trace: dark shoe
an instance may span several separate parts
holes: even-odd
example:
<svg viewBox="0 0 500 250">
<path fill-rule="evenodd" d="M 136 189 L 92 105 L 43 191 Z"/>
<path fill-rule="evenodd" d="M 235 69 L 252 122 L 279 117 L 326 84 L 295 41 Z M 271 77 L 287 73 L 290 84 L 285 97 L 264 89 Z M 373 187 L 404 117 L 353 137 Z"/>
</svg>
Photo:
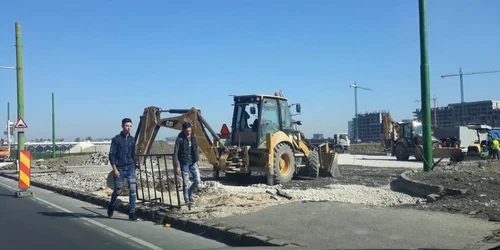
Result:
<svg viewBox="0 0 500 250">
<path fill-rule="evenodd" d="M 138 221 L 139 220 L 137 216 L 136 217 L 135 213 L 130 213 L 129 216 L 129 220 L 132 221 Z"/>
<path fill-rule="evenodd" d="M 194 204 L 195 202 L 194 198 L 191 197 L 189 200 L 189 203 Z"/>
<path fill-rule="evenodd" d="M 114 212 L 112 208 L 108 208 L 107 213 L 109 218 L 111 218 L 112 217 Z"/>
</svg>

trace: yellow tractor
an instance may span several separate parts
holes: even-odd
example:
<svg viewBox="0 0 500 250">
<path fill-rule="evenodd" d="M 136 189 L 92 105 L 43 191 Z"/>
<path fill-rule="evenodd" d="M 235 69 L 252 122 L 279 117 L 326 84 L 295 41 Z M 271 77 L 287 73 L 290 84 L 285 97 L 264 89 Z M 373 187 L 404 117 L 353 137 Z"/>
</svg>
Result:
<svg viewBox="0 0 500 250">
<path fill-rule="evenodd" d="M 193 124 L 193 133 L 197 136 L 199 148 L 213 166 L 214 177 L 218 178 L 221 170 L 228 175 L 239 175 L 248 176 L 252 173 L 264 171 L 267 175 L 267 184 L 271 185 L 289 182 L 294 175 L 299 174 L 299 169 L 306 169 L 309 176 L 316 178 L 320 176 L 332 176 L 332 171 L 336 171 L 338 160 L 335 153 L 329 153 L 328 144 L 315 146 L 310 143 L 301 131 L 297 129 L 297 125 L 302 125 L 301 121 L 293 120 L 290 107 L 294 106 L 297 113 L 301 111 L 300 104 L 289 104 L 286 98 L 278 94 L 272 95 L 254 94 L 248 95 L 233 96 L 234 102 L 234 108 L 231 127 L 231 132 L 224 123 L 220 133 L 216 133 L 203 117 L 198 108 L 161 110 L 158 106 L 145 108 L 136 132 L 136 154 L 148 154 L 160 127 L 165 127 L 180 130 L 183 122 L 187 121 Z M 161 118 L 162 112 L 180 115 L 175 117 Z"/>
<path fill-rule="evenodd" d="M 402 122 L 397 122 L 392 119 L 389 113 L 385 113 L 382 118 L 382 134 L 383 140 L 382 145 L 387 151 L 391 153 L 391 156 L 396 156 L 396 159 L 400 161 L 405 161 L 409 160 L 409 157 L 413 155 L 417 161 L 423 161 L 423 132 L 422 123 L 418 121 Z M 432 136 L 433 158 L 450 158 L 454 161 L 463 161 L 465 154 L 460 147 L 442 147 L 440 140 Z"/>
</svg>

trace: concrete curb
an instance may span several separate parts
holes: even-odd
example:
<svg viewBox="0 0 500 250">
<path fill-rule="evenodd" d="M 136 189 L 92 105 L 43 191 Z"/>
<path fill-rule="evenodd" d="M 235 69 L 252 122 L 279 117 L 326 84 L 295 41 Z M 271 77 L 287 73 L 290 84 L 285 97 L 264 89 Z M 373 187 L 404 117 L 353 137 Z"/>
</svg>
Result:
<svg viewBox="0 0 500 250">
<path fill-rule="evenodd" d="M 170 224 L 170 227 L 200 236 L 218 241 L 231 246 L 281 246 L 294 247 L 305 246 L 302 244 L 275 239 L 260 235 L 257 233 L 238 228 L 231 227 L 220 224 L 209 223 L 201 221 L 190 220 L 167 210 L 158 209 L 154 210 L 142 206 L 138 203 L 136 209 L 136 214 L 139 218 L 163 225 Z M 52 191 L 66 196 L 107 208 L 109 204 L 109 200 L 102 197 L 87 193 L 54 186 L 32 180 L 30 185 Z M 128 213 L 128 207 L 127 203 L 120 203 L 115 210 L 124 213 Z M 11 174 L 0 173 L 0 176 L 6 178 L 13 180 L 18 181 L 18 177 Z"/>
<path fill-rule="evenodd" d="M 445 187 L 441 185 L 435 185 L 429 184 L 415 180 L 411 179 L 408 175 L 414 172 L 410 170 L 405 172 L 401 174 L 400 179 L 400 183 L 399 183 L 401 190 L 410 195 L 416 196 L 418 197 L 425 198 L 429 195 L 433 194 L 437 194 L 441 196 L 452 195 L 450 196 L 459 195 L 463 195 L 468 191 L 465 189 L 457 189 Z"/>
</svg>

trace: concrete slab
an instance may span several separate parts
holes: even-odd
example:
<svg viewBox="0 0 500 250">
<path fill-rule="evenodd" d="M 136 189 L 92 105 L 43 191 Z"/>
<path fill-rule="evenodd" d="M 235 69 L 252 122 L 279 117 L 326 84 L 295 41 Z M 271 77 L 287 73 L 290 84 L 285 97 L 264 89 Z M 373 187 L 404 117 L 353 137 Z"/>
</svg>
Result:
<svg viewBox="0 0 500 250">
<path fill-rule="evenodd" d="M 304 243 L 310 247 L 321 249 L 340 248 L 348 249 L 365 248 L 463 248 L 478 241 L 491 234 L 493 230 L 500 228 L 500 224 L 470 218 L 466 216 L 399 208 L 387 208 L 355 204 L 328 202 L 317 202 L 315 203 L 295 203 L 275 206 L 264 209 L 260 212 L 227 217 L 210 221 L 220 223 L 229 226 L 237 226 L 249 231 L 255 231 L 270 237 Z"/>
<path fill-rule="evenodd" d="M 384 167 L 403 168 L 422 169 L 422 162 L 417 161 L 411 156 L 409 161 L 397 161 L 395 157 L 391 156 L 379 155 L 359 155 L 343 154 L 339 154 L 339 166 L 346 165 L 352 165 L 372 167 Z M 443 159 L 442 162 L 449 162 L 449 159 Z"/>
</svg>

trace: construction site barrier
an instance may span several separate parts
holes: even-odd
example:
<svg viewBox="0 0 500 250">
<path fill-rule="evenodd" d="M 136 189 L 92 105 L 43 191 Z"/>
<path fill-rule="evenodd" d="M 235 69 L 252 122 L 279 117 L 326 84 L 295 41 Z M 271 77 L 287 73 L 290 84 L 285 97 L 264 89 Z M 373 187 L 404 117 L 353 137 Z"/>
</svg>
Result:
<svg viewBox="0 0 500 250">
<path fill-rule="evenodd" d="M 182 187 L 182 181 L 178 175 L 176 175 L 172 160 L 173 154 L 142 154 L 136 156 L 139 163 L 139 167 L 137 177 L 137 201 L 144 203 L 153 203 L 165 206 L 179 208 L 181 207 L 181 196 L 180 191 Z"/>
<path fill-rule="evenodd" d="M 31 184 L 31 152 L 28 150 L 23 150 L 19 151 L 19 178 L 18 182 L 20 190 L 16 192 L 16 197 L 33 196 L 32 192 L 28 190 L 30 188 Z"/>
</svg>

